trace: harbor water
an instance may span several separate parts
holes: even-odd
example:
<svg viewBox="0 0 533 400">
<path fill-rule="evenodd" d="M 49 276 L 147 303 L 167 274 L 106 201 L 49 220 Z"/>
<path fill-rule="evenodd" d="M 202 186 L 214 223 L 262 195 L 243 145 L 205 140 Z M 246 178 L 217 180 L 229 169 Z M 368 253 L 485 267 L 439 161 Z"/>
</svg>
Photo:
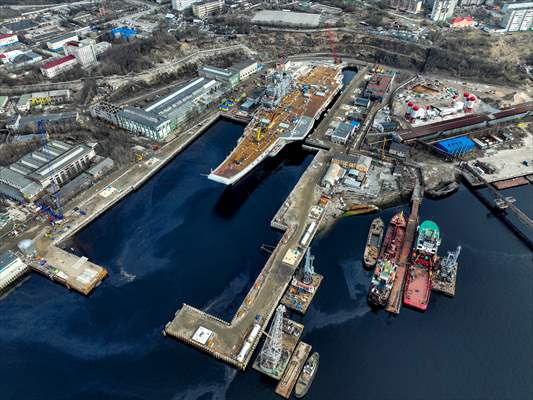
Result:
<svg viewBox="0 0 533 400">
<path fill-rule="evenodd" d="M 243 126 L 220 120 L 147 183 L 80 232 L 69 246 L 109 270 L 110 276 L 87 298 L 35 275 L 0 301 L 0 391 L 2 400 L 87 399 L 276 399 L 275 383 L 250 368 L 241 373 L 184 344 L 161 335 L 164 326 L 185 302 L 229 321 L 267 259 L 259 250 L 261 244 L 274 245 L 282 235 L 269 227 L 270 220 L 314 156 L 294 145 L 266 162 L 236 187 L 230 189 L 207 180 L 205 175 L 227 155 L 242 132 Z M 533 367 L 533 268 L 531 252 L 464 187 L 444 200 L 424 200 L 420 217 L 438 222 L 443 238 L 441 253 L 462 245 L 456 295 L 453 299 L 433 293 L 427 313 L 403 309 L 399 317 L 372 310 L 365 302 L 371 273 L 362 269 L 362 256 L 368 228 L 375 215 L 344 218 L 314 240 L 315 269 L 325 277 L 306 316 L 294 318 L 305 324 L 303 339 L 321 354 L 318 374 L 306 398 L 313 399 L 530 399 L 533 391 L 530 373 Z M 528 203 L 533 194 L 531 185 L 512 189 L 518 204 Z M 408 209 L 407 205 L 380 212 L 386 223 L 395 212 Z"/>
</svg>

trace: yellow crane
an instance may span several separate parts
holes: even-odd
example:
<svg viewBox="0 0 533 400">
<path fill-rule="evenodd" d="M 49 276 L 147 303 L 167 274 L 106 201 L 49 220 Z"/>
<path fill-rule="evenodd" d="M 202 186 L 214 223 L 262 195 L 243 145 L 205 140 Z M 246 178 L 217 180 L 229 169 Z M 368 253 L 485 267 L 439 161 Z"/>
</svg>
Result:
<svg viewBox="0 0 533 400">
<path fill-rule="evenodd" d="M 258 127 L 257 132 L 257 141 L 258 143 L 261 139 L 261 127 Z"/>
</svg>

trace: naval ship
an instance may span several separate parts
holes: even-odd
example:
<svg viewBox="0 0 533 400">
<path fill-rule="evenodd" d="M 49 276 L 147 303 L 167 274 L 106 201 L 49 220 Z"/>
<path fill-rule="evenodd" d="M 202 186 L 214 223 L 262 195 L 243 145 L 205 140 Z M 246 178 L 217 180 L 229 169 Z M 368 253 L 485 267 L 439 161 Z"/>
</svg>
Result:
<svg viewBox="0 0 533 400">
<path fill-rule="evenodd" d="M 342 87 L 342 70 L 336 67 L 323 65 L 302 65 L 294 76 L 284 71 L 276 71 L 271 77 L 272 82 L 268 85 L 260 107 L 238 141 L 236 146 L 225 160 L 208 175 L 208 179 L 227 185 L 234 184 L 244 177 L 266 158 L 276 156 L 287 143 L 304 140 L 313 128 L 315 122 L 321 115 Z"/>
</svg>

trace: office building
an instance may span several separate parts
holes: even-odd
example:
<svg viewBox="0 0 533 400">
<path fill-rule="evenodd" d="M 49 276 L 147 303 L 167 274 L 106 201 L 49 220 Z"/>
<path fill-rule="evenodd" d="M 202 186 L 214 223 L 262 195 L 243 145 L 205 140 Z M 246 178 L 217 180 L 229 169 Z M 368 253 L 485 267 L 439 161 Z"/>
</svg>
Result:
<svg viewBox="0 0 533 400">
<path fill-rule="evenodd" d="M 504 13 L 504 17 L 501 22 L 501 26 L 508 32 L 523 31 L 527 31 L 533 29 L 533 2 L 525 2 L 521 3 L 505 3 L 501 11 Z"/>
<path fill-rule="evenodd" d="M 48 78 L 52 78 L 64 72 L 73 68 L 78 62 L 74 55 L 70 55 L 63 57 L 47 62 L 42 65 L 40 69 L 42 74 Z"/>
<path fill-rule="evenodd" d="M 457 4 L 457 0 L 434 0 L 433 2 L 432 11 L 430 17 L 435 22 L 445 21 L 452 17 Z"/>
<path fill-rule="evenodd" d="M 195 17 L 202 19 L 219 12 L 223 9 L 224 5 L 224 0 L 205 0 L 200 2 L 192 4 L 192 10 Z"/>
</svg>

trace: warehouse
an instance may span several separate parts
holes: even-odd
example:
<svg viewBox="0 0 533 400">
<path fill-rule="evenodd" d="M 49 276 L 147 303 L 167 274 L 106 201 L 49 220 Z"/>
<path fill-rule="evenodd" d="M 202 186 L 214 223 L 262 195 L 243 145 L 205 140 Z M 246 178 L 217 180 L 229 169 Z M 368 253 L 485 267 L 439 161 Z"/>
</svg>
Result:
<svg viewBox="0 0 533 400">
<path fill-rule="evenodd" d="M 29 181 L 37 183 L 41 188 L 45 188 L 51 185 L 53 179 L 57 185 L 61 185 L 65 183 L 82 172 L 89 166 L 90 162 L 96 155 L 94 147 L 81 144 L 73 146 L 57 140 L 49 141 L 47 146 L 27 154 L 4 170 L 4 175 L 6 178 L 13 178 L 11 182 L 3 181 L 7 184 L 19 189 L 23 188 L 28 189 Z M 17 175 L 12 174 L 14 171 Z"/>
<path fill-rule="evenodd" d="M 349 123 L 341 122 L 337 127 L 331 136 L 331 141 L 335 143 L 342 144 L 346 144 L 349 140 L 355 130 L 355 126 Z"/>
<path fill-rule="evenodd" d="M 21 202 L 28 201 L 32 201 L 38 198 L 43 192 L 43 187 L 39 184 L 30 180 L 23 175 L 9 168 L 0 167 L 0 197 L 7 197 Z"/>
<path fill-rule="evenodd" d="M 162 140 L 172 131 L 170 120 L 155 113 L 149 112 L 139 108 L 133 107 L 126 107 L 118 113 L 119 126 L 129 131 L 143 135 L 155 140 Z"/>
<path fill-rule="evenodd" d="M 41 120 L 48 126 L 53 125 L 58 125 L 62 124 L 73 123 L 77 121 L 79 114 L 76 112 L 64 112 L 60 113 L 34 114 L 24 116 L 16 115 L 6 122 L 6 127 L 10 130 L 18 132 L 31 131 L 36 129 L 38 121 Z"/>
</svg>

